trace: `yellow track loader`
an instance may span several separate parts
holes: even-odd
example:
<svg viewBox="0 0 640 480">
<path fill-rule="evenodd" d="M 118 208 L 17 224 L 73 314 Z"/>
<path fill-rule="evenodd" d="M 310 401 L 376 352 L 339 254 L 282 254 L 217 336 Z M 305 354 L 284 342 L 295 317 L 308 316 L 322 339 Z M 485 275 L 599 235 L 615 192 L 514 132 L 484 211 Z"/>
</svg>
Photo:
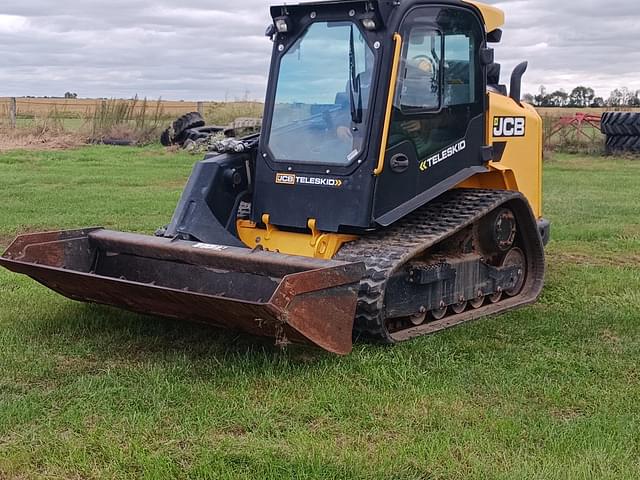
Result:
<svg viewBox="0 0 640 480">
<path fill-rule="evenodd" d="M 223 141 L 195 167 L 170 223 L 150 237 L 93 228 L 19 236 L 0 259 L 2 266 L 25 275 L 72 299 L 115 306 L 137 312 L 201 322 L 275 338 L 277 344 L 308 343 L 340 355 L 351 352 L 353 338 L 392 344 L 532 303 L 543 289 L 544 247 L 549 237 L 550 223 L 543 219 L 541 198 L 542 136 L 541 120 L 533 108 L 520 101 L 521 80 L 527 66 L 525 61 L 513 71 L 509 89 L 500 83 L 500 65 L 495 62 L 493 45 L 501 41 L 504 14 L 497 8 L 467 0 L 346 0 L 274 6 L 266 34 L 274 44 L 261 134 Z"/>
</svg>

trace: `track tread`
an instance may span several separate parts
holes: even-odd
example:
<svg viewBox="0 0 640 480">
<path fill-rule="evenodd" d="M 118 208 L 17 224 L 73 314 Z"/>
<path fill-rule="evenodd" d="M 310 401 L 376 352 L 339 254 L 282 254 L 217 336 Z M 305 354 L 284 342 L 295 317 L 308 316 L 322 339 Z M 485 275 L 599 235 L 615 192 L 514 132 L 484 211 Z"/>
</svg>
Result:
<svg viewBox="0 0 640 480">
<path fill-rule="evenodd" d="M 625 152 L 640 153 L 640 136 L 631 136 L 625 135 L 623 136 L 608 136 L 606 143 L 606 148 L 608 152 Z"/>
<path fill-rule="evenodd" d="M 640 136 L 640 113 L 636 112 L 607 112 L 603 114 L 601 121 L 601 129 L 602 133 L 612 136 Z"/>
<path fill-rule="evenodd" d="M 491 190 L 459 189 L 447 193 L 388 228 L 363 237 L 356 241 L 348 243 L 338 253 L 334 259 L 349 262 L 364 262 L 366 266 L 366 273 L 360 285 L 358 305 L 354 327 L 354 337 L 380 341 L 387 343 L 395 343 L 387 330 L 384 320 L 383 310 L 386 284 L 391 275 L 413 258 L 478 220 L 495 208 L 513 199 L 522 198 L 520 193 L 511 191 Z M 443 329 L 452 322 L 443 321 Z"/>
</svg>

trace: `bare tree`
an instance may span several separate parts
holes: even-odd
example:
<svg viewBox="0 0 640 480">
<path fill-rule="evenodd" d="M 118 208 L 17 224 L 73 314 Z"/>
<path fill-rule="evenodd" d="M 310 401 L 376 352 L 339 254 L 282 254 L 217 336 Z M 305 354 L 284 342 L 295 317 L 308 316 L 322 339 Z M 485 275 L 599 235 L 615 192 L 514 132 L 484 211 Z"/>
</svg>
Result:
<svg viewBox="0 0 640 480">
<path fill-rule="evenodd" d="M 589 107 L 592 103 L 595 97 L 595 93 L 592 88 L 581 86 L 579 86 L 573 89 L 569 97 L 569 106 L 574 107 L 578 107 L 582 108 Z"/>
</svg>

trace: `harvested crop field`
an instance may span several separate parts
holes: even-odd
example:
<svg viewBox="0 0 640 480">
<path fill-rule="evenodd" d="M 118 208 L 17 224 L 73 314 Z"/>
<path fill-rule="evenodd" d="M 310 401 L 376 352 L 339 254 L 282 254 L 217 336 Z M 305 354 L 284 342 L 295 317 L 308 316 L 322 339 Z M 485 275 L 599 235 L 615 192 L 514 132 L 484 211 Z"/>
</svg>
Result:
<svg viewBox="0 0 640 480">
<path fill-rule="evenodd" d="M 0 127 L 0 152 L 18 149 L 37 150 L 47 150 L 66 149 L 86 144 L 86 138 L 77 133 L 51 131 L 46 128 L 14 129 L 4 128 Z"/>
</svg>

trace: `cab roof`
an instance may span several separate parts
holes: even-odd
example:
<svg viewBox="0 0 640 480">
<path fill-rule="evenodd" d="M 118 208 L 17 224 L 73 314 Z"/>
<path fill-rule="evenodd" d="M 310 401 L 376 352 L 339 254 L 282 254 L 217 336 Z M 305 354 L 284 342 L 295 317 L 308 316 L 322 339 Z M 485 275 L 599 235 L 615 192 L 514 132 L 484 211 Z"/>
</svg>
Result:
<svg viewBox="0 0 640 480">
<path fill-rule="evenodd" d="M 459 0 L 461 3 L 465 3 L 473 6 L 479 11 L 483 18 L 486 32 L 489 33 L 503 26 L 505 22 L 505 14 L 501 9 L 475 0 Z M 289 7 L 310 7 L 316 5 L 322 6 L 327 5 L 345 6 L 345 4 L 352 4 L 356 3 L 365 4 L 373 4 L 381 6 L 386 3 L 392 5 L 392 2 L 387 2 L 376 0 L 318 0 L 310 1 L 294 2 L 282 5 L 274 5 L 272 8 L 272 15 L 277 15 L 276 10 Z M 428 4 L 430 1 L 408 0 L 396 0 L 398 4 L 411 2 L 419 4 L 421 3 Z"/>
<path fill-rule="evenodd" d="M 491 32 L 503 26 L 505 22 L 505 14 L 501 9 L 487 4 L 471 0 L 463 0 L 463 2 L 475 6 L 483 16 L 486 32 Z"/>
</svg>

